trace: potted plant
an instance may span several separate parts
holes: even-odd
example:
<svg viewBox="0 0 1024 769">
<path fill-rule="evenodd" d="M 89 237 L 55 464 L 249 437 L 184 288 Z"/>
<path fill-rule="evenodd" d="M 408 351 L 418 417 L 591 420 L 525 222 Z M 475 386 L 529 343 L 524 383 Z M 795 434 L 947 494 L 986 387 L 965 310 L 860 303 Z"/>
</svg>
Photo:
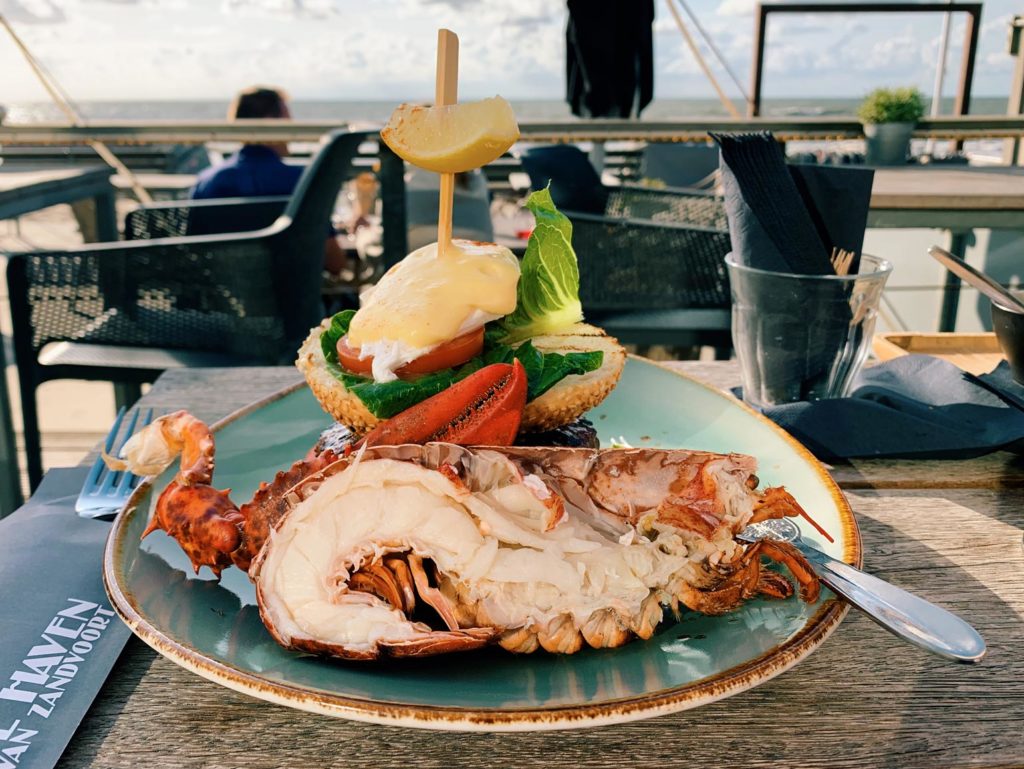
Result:
<svg viewBox="0 0 1024 769">
<path fill-rule="evenodd" d="M 924 113 L 924 100 L 917 88 L 879 88 L 868 94 L 858 108 L 858 115 L 862 123 L 866 140 L 866 163 L 873 165 L 897 165 L 905 163 L 908 157 L 911 134 L 917 122 Z"/>
</svg>

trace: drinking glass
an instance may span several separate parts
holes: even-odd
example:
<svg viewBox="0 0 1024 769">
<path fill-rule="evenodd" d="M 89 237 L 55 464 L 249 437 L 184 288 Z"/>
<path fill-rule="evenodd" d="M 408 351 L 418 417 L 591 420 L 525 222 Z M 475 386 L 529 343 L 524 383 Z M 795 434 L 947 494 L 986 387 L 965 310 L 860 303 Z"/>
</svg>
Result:
<svg viewBox="0 0 1024 769">
<path fill-rule="evenodd" d="M 772 272 L 740 265 L 731 253 L 726 256 L 733 300 L 732 319 L 732 339 L 741 368 L 744 400 L 757 407 L 800 401 L 842 397 L 848 394 L 853 379 L 868 354 L 883 288 L 893 266 L 887 261 L 873 256 L 862 255 L 857 273 L 845 275 L 808 275 Z"/>
</svg>

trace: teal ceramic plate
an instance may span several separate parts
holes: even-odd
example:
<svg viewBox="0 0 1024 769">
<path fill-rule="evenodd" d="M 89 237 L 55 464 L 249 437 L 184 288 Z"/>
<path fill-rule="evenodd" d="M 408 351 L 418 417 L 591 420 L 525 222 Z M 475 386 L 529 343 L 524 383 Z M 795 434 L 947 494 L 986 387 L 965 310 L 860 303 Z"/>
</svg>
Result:
<svg viewBox="0 0 1024 769">
<path fill-rule="evenodd" d="M 165 656 L 206 678 L 256 697 L 314 712 L 385 724 L 456 730 L 524 730 L 566 728 L 622 722 L 690 708 L 748 689 L 791 667 L 823 642 L 846 613 L 847 607 L 826 590 L 818 604 L 809 606 L 795 600 L 754 600 L 725 617 L 686 615 L 682 622 L 664 624 L 653 638 L 610 650 L 584 650 L 572 656 L 547 655 L 513 656 L 497 648 L 469 654 L 369 664 L 335 662 L 288 652 L 275 644 L 259 619 L 253 588 L 244 573 L 230 568 L 218 584 L 207 570 L 196 577 L 182 551 L 161 531 L 139 541 L 155 497 L 150 488 L 163 489 L 173 473 L 169 471 L 149 485 L 145 483 L 113 526 L 105 555 L 105 583 L 116 609 L 137 635 Z M 820 464 L 787 434 L 731 397 L 650 362 L 633 357 L 626 366 L 621 382 L 601 407 L 591 412 L 604 446 L 620 436 L 634 446 L 684 447 L 756 455 L 763 484 L 784 484 L 837 540 L 827 544 L 805 525 L 806 536 L 834 556 L 859 566 L 862 552 L 856 522 L 842 494 Z M 328 420 L 307 387 L 289 390 L 229 417 L 217 426 L 217 487 L 230 487 L 235 501 L 246 501 L 261 481 L 305 454 Z"/>
</svg>

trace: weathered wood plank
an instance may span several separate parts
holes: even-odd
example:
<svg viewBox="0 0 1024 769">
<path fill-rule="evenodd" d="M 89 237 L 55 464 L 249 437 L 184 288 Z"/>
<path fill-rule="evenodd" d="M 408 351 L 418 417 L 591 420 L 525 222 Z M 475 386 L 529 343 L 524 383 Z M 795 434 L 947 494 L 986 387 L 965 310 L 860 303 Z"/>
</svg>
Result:
<svg viewBox="0 0 1024 769">
<path fill-rule="evenodd" d="M 1024 559 L 1020 528 L 1024 491 L 955 490 L 857 491 L 849 494 L 862 526 L 868 570 L 959 612 L 978 627 L 990 646 L 989 656 L 978 666 L 966 667 L 939 660 L 893 638 L 860 614 L 851 614 L 823 646 L 794 669 L 753 690 L 703 708 L 641 722 L 585 731 L 508 735 L 456 735 L 368 725 L 316 716 L 257 701 L 202 680 L 132 641 L 62 760 L 61 767 L 288 767 L 309 766 L 425 768 L 509 764 L 519 767 L 721 766 L 726 762 L 753 767 L 995 767 L 1024 766 L 1024 744 L 1019 726 L 1024 722 L 1024 659 L 1019 652 L 1024 640 Z"/>
<path fill-rule="evenodd" d="M 871 199 L 872 208 L 901 209 L 972 210 L 1024 210 L 1024 177 L 1018 169 L 990 168 L 920 168 L 885 168 L 876 170 Z"/>
</svg>

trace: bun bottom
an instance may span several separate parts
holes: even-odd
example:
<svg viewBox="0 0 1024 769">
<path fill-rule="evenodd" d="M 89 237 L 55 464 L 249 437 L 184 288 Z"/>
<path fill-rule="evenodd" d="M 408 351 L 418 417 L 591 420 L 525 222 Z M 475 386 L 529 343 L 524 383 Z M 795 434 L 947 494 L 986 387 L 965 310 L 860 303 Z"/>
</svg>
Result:
<svg viewBox="0 0 1024 769">
<path fill-rule="evenodd" d="M 526 405 L 520 430 L 534 432 L 556 428 L 571 422 L 604 400 L 617 383 L 625 363 L 625 349 L 599 328 L 580 322 L 562 333 L 535 337 L 530 340 L 539 351 L 561 353 L 602 351 L 604 355 L 601 367 L 585 374 L 566 377 L 541 396 Z M 359 399 L 328 371 L 320 342 L 321 333 L 330 325 L 328 318 L 321 325 L 313 329 L 299 350 L 296 364 L 323 408 L 336 420 L 362 436 L 381 421 L 371 413 Z"/>
</svg>

